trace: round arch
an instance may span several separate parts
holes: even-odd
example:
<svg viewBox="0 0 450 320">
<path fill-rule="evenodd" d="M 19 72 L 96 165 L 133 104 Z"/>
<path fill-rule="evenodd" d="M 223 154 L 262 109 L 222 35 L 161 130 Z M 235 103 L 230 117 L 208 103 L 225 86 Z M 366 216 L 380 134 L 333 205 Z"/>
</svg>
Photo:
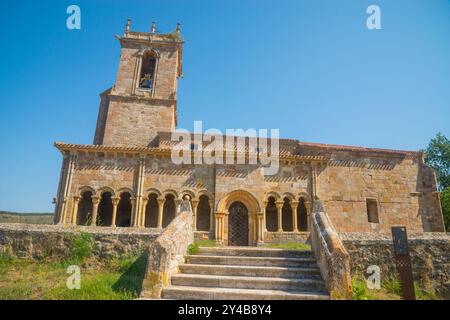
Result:
<svg viewBox="0 0 450 320">
<path fill-rule="evenodd" d="M 97 192 L 97 196 L 101 197 L 103 194 L 103 193 L 107 192 L 111 193 L 111 196 L 115 196 L 115 191 L 111 188 L 107 186 L 100 188 Z"/>
<path fill-rule="evenodd" d="M 227 212 L 229 208 L 232 203 L 238 201 L 243 203 L 251 213 L 261 212 L 261 208 L 259 202 L 256 197 L 247 191 L 243 190 L 236 190 L 229 193 L 221 199 L 218 203 L 216 208 L 218 212 Z"/>
<path fill-rule="evenodd" d="M 86 192 L 87 192 L 87 191 L 92 193 L 92 196 L 96 195 L 96 193 L 95 189 L 89 186 L 83 186 L 78 189 L 78 195 L 81 196 Z"/>
<path fill-rule="evenodd" d="M 122 188 L 117 191 L 117 195 L 120 197 L 123 193 L 128 193 L 133 197 L 135 196 L 133 190 L 129 188 L 125 187 L 126 188 Z"/>
<path fill-rule="evenodd" d="M 171 189 L 168 189 L 164 191 L 163 194 L 164 197 L 170 194 L 170 195 L 174 195 L 172 196 L 176 199 L 178 198 L 178 194 L 175 190 Z"/>
<path fill-rule="evenodd" d="M 145 193 L 146 196 L 153 194 L 156 194 L 159 198 L 162 195 L 160 191 L 158 189 L 152 188 L 150 188 L 146 190 Z"/>
</svg>

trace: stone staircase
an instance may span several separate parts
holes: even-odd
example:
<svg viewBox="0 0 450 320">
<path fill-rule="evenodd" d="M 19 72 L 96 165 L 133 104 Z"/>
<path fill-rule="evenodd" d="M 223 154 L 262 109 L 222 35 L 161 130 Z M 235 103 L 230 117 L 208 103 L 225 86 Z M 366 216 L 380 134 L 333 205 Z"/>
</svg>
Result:
<svg viewBox="0 0 450 320">
<path fill-rule="evenodd" d="M 297 300 L 319 300 L 330 299 L 312 252 L 308 251 L 274 249 L 250 247 L 201 247 L 198 254 L 185 256 L 185 263 L 179 266 L 180 273 L 171 276 L 171 285 L 162 289 L 162 299 L 177 299 L 238 300 L 243 299 L 260 300 L 274 300 L 278 299 Z"/>
</svg>

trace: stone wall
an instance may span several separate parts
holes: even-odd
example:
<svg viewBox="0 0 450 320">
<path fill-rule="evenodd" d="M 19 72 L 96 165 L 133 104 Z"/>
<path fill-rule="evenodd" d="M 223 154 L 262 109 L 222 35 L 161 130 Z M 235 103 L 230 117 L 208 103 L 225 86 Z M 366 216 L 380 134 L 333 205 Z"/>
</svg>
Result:
<svg viewBox="0 0 450 320">
<path fill-rule="evenodd" d="M 283 233 L 275 232 L 265 232 L 264 241 L 266 243 L 284 243 L 295 242 L 306 243 L 309 237 L 309 232 L 281 232 Z"/>
<path fill-rule="evenodd" d="M 167 286 L 172 275 L 178 272 L 178 265 L 183 262 L 189 245 L 193 243 L 194 239 L 193 222 L 193 216 L 191 211 L 183 211 L 178 215 L 152 244 L 148 250 L 148 257 L 146 273 L 143 282 L 143 290 L 140 296 L 154 298 L 160 298 L 163 287 Z"/>
<path fill-rule="evenodd" d="M 0 252 L 19 257 L 39 260 L 49 257 L 57 257 L 64 258 L 69 256 L 73 237 L 81 232 L 85 232 L 93 235 L 94 241 L 93 256 L 100 259 L 105 259 L 143 252 L 149 247 L 162 231 L 151 229 L 141 230 L 126 228 L 88 227 L 77 226 L 75 227 L 65 227 L 57 225 L 44 225 L 16 224 L 0 223 Z"/>
<path fill-rule="evenodd" d="M 450 238 L 449 234 L 441 233 L 429 233 L 413 234 L 408 235 L 410 253 L 413 269 L 414 280 L 419 282 L 426 288 L 433 288 L 449 299 L 450 285 Z M 350 255 L 350 261 L 352 273 L 358 273 L 363 274 L 370 265 L 378 265 L 381 269 L 383 281 L 383 275 L 389 275 L 396 272 L 395 262 L 393 252 L 393 245 L 391 236 L 387 234 L 359 233 L 340 233 L 340 236 L 346 248 Z"/>
<path fill-rule="evenodd" d="M 426 231 L 443 232 L 443 223 L 438 196 L 436 192 L 436 182 L 435 177 L 431 169 L 423 164 L 420 153 L 412 154 L 396 155 L 384 154 L 383 156 L 353 151 L 340 151 L 329 154 L 331 159 L 328 163 L 317 170 L 317 196 L 323 201 L 326 211 L 338 232 L 389 232 L 392 225 L 407 225 L 409 230 L 416 232 Z M 373 199 L 377 202 L 379 222 L 371 224 L 368 220 L 366 199 Z"/>
</svg>

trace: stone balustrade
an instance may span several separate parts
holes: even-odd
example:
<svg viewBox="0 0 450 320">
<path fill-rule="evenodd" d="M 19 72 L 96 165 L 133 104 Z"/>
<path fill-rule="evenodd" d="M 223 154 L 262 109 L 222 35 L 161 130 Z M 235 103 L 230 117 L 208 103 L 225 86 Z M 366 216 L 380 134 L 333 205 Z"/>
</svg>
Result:
<svg viewBox="0 0 450 320">
<path fill-rule="evenodd" d="M 313 250 L 323 278 L 330 293 L 331 299 L 352 299 L 352 293 L 350 267 L 350 258 L 348 253 L 324 210 L 320 200 L 316 199 L 314 202 L 311 225 L 311 245 Z"/>
</svg>

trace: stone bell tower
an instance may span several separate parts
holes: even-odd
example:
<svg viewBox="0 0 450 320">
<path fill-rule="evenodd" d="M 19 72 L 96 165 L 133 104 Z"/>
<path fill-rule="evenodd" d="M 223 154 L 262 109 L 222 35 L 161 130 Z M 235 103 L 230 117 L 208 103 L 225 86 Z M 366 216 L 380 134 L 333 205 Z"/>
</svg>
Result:
<svg viewBox="0 0 450 320">
<path fill-rule="evenodd" d="M 151 32 L 136 32 L 130 30 L 130 19 L 128 19 L 123 37 L 117 36 L 121 46 L 121 53 L 116 82 L 114 86 L 100 94 L 101 99 L 95 135 L 94 144 L 101 145 L 134 146 L 154 146 L 157 142 L 157 132 L 172 132 L 177 124 L 177 93 L 178 79 L 182 74 L 182 48 L 183 42 L 180 35 L 180 23 L 174 32 L 167 34 L 157 34 L 155 23 L 152 23 Z"/>
</svg>

